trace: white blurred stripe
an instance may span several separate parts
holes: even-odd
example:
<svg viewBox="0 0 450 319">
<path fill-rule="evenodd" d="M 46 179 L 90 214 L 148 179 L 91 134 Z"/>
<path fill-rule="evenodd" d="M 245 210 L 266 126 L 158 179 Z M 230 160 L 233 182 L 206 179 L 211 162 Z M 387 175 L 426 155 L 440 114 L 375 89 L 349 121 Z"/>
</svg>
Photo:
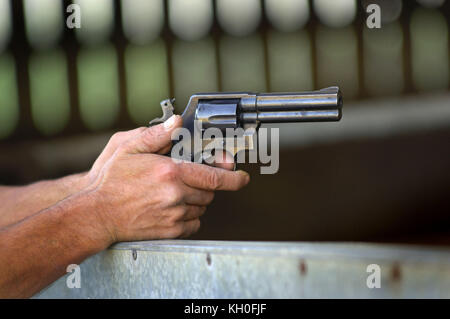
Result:
<svg viewBox="0 0 450 319">
<path fill-rule="evenodd" d="M 84 43 L 90 44 L 106 42 L 113 29 L 114 19 L 114 5 L 113 0 L 74 0 L 73 3 L 79 5 L 81 9 L 81 28 L 76 29 L 76 33 L 79 40 Z"/>
<path fill-rule="evenodd" d="M 270 79 L 270 90 L 277 92 L 290 92 L 312 90 L 314 87 L 313 81 L 312 58 L 312 51 L 310 38 L 306 30 L 289 33 L 279 32 L 271 30 L 268 34 L 267 38 L 268 60 Z"/>
<path fill-rule="evenodd" d="M 9 40 L 11 33 L 11 15 L 10 0 L 0 0 L 0 53 L 4 48 L 7 44 Z"/>
<path fill-rule="evenodd" d="M 160 106 L 160 101 L 166 99 L 170 96 L 169 89 L 169 77 L 166 45 L 162 39 L 157 39 L 152 44 L 143 46 L 137 46 L 131 45 L 127 46 L 125 53 L 125 63 L 127 96 L 127 107 L 130 116 L 137 125 L 145 125 L 152 119 L 160 116 L 161 109 Z"/>
<path fill-rule="evenodd" d="M 217 17 L 220 24 L 223 29 L 230 34 L 236 36 L 245 36 L 254 32 L 259 25 L 262 13 L 261 2 L 258 0 L 217 0 Z"/>
<path fill-rule="evenodd" d="M 410 25 L 411 52 L 412 72 L 413 82 L 416 88 L 420 90 L 444 90 L 448 89 L 449 81 L 449 56 L 448 27 L 447 22 L 442 12 L 436 9 L 430 9 L 418 8 L 412 13 Z"/>
<path fill-rule="evenodd" d="M 37 129 L 42 133 L 47 136 L 56 134 L 62 131 L 70 120 L 70 108 L 69 87 L 65 53 L 59 49 L 54 50 L 48 50 L 37 53 L 34 53 L 30 56 L 29 67 L 30 94 L 32 119 Z"/>
<path fill-rule="evenodd" d="M 346 26 L 353 22 L 356 15 L 356 11 L 357 7 L 356 0 L 314 0 L 314 10 L 317 16 L 318 16 L 322 23 L 330 27 L 341 27 Z"/>
<path fill-rule="evenodd" d="M 217 92 L 219 88 L 218 86 L 217 61 L 215 48 L 213 38 L 207 37 L 199 41 L 191 42 L 180 40 L 174 41 L 172 55 L 172 67 L 174 92 L 176 100 L 176 111 L 182 112 L 189 99 L 192 94 L 200 92 Z"/>
<path fill-rule="evenodd" d="M 317 28 L 316 37 L 317 76 L 318 86 L 321 88 L 331 86 L 339 86 L 343 92 L 344 98 L 355 97 L 358 93 L 359 89 L 358 68 L 358 53 L 357 38 L 355 30 L 352 26 L 341 28 L 331 28 L 321 25 Z"/>
<path fill-rule="evenodd" d="M 368 93 L 372 95 L 378 95 L 382 96 L 390 94 L 401 94 L 404 87 L 403 48 L 403 32 L 399 21 L 383 25 L 382 29 L 374 29 L 364 28 L 363 33 L 364 75 L 365 87 Z"/>
<path fill-rule="evenodd" d="M 382 26 L 393 22 L 397 20 L 400 16 L 403 8 L 403 4 L 402 0 L 361 0 L 361 6 L 364 11 L 366 11 L 368 6 L 372 4 L 376 4 L 380 6 L 381 13 L 381 22 Z"/>
<path fill-rule="evenodd" d="M 177 36 L 184 40 L 190 41 L 199 40 L 208 34 L 213 22 L 213 5 L 211 0 L 169 0 L 169 23 L 172 30 Z"/>
<path fill-rule="evenodd" d="M 9 53 L 0 55 L 0 139 L 6 138 L 12 134 L 16 128 L 19 121 L 20 114 L 18 98 L 18 90 L 16 82 L 16 73 L 14 59 Z"/>
<path fill-rule="evenodd" d="M 276 28 L 280 31 L 288 32 L 297 30 L 304 26 L 308 22 L 309 16 L 309 0 L 265 0 L 266 11 L 269 19 L 274 26 Z"/>
<path fill-rule="evenodd" d="M 264 56 L 264 49 L 263 40 L 260 34 L 255 34 L 247 37 L 239 37 L 225 36 L 221 37 L 219 49 L 220 51 L 220 64 L 222 87 L 222 91 L 239 91 L 262 92 L 267 92 Z"/>
<path fill-rule="evenodd" d="M 133 43 L 138 44 L 145 44 L 150 42 L 158 37 L 163 27 L 164 21 L 164 0 L 121 0 L 122 8 L 122 18 L 125 36 Z"/>
<path fill-rule="evenodd" d="M 54 46 L 61 36 L 63 28 L 62 3 L 60 0 L 24 0 L 24 8 L 26 32 L 29 41 L 32 46 L 36 48 L 45 48 Z"/>
<path fill-rule="evenodd" d="M 117 61 L 117 53 L 115 49 L 112 45 L 99 46 L 86 48 L 79 51 L 77 58 L 78 83 L 80 115 L 86 127 L 92 130 L 100 130 L 112 127 L 117 119 L 120 111 L 119 88 L 119 79 Z"/>
</svg>

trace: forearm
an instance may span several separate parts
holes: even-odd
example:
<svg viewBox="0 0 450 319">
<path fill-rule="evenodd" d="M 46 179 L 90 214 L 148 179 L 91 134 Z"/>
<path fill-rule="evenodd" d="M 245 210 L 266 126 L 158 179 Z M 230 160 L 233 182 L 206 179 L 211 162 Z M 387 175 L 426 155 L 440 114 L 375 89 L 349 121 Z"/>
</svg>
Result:
<svg viewBox="0 0 450 319">
<path fill-rule="evenodd" d="M 87 186 L 88 180 L 85 173 L 67 176 L 56 180 L 42 181 L 25 186 L 15 187 L 0 187 L 0 201 L 2 204 L 0 207 L 0 229 L 18 222 L 46 208 L 51 206 L 67 197 L 80 191 Z"/>
<path fill-rule="evenodd" d="M 112 243 L 108 234 L 104 231 L 96 213 L 98 206 L 92 194 L 84 192 L 72 196 L 14 225 L 7 227 L 0 231 L 0 297 L 29 297 L 42 289 L 64 274 L 68 265 L 81 263 L 84 259 L 106 248 Z"/>
</svg>

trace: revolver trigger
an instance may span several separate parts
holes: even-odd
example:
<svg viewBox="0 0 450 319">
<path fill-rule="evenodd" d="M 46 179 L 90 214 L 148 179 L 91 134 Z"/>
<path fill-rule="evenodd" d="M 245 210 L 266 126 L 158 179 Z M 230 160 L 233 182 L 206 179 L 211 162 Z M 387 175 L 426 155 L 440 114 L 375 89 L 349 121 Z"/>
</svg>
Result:
<svg viewBox="0 0 450 319">
<path fill-rule="evenodd" d="M 173 103 L 175 102 L 175 98 L 171 98 L 173 99 L 167 99 L 160 102 L 160 105 L 163 112 L 163 116 L 159 118 L 156 118 L 149 122 L 149 126 L 151 126 L 159 124 L 164 122 L 171 117 L 174 113 L 173 114 L 174 108 Z"/>
</svg>

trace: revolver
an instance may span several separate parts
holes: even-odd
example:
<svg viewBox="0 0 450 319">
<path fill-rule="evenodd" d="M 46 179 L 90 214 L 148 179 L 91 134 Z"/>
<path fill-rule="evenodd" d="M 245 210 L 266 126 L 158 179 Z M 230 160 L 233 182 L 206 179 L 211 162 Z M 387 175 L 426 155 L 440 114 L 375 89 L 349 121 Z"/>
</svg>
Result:
<svg viewBox="0 0 450 319">
<path fill-rule="evenodd" d="M 184 133 L 176 137 L 172 136 L 173 148 L 178 147 L 178 152 L 172 152 L 171 156 L 179 159 L 201 162 L 208 162 L 208 158 L 214 155 L 214 150 L 221 149 L 235 157 L 238 152 L 255 150 L 257 146 L 255 141 L 260 125 L 270 123 L 309 122 L 318 122 L 339 121 L 342 116 L 343 97 L 338 87 L 334 86 L 315 91 L 288 93 L 260 93 L 238 92 L 216 93 L 200 93 L 192 95 L 182 115 Z M 161 102 L 161 107 L 163 111 L 163 117 L 152 120 L 149 124 L 151 126 L 163 122 L 173 115 L 174 107 L 173 108 L 174 99 L 168 99 Z M 233 133 L 231 137 L 227 134 L 231 129 Z M 235 143 L 238 139 L 243 143 Z"/>
</svg>

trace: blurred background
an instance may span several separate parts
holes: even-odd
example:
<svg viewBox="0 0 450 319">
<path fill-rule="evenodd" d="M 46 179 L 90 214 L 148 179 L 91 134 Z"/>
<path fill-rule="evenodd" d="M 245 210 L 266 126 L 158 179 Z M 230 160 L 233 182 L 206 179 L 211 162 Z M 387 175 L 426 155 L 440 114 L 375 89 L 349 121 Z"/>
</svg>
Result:
<svg viewBox="0 0 450 319">
<path fill-rule="evenodd" d="M 113 132 L 144 125 L 161 114 L 159 100 L 175 96 L 177 112 L 182 112 L 191 93 L 214 91 L 300 91 L 340 85 L 344 96 L 344 116 L 340 123 L 311 123 L 280 126 L 280 171 L 274 175 L 259 175 L 259 165 L 242 165 L 252 176 L 252 183 L 239 193 L 220 193 L 202 221 L 203 226 L 195 239 L 262 240 L 336 240 L 444 244 L 450 244 L 450 142 L 449 39 L 450 0 L 370 0 L 366 1 L 342 0 L 74 0 L 81 8 L 81 29 L 66 28 L 67 8 L 73 1 L 47 0 L 0 0 L 0 184 L 18 185 L 87 170 L 93 162 Z M 368 29 L 366 7 L 371 2 L 381 6 L 382 28 Z"/>
</svg>

